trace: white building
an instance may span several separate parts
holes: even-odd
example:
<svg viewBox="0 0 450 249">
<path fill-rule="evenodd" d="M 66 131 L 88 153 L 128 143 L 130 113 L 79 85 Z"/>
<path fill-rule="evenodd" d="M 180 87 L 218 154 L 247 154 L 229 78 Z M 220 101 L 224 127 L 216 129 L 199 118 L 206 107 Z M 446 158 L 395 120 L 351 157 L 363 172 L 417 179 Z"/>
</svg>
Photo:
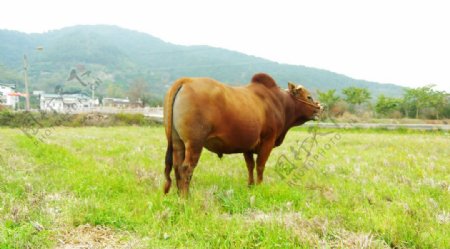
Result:
<svg viewBox="0 0 450 249">
<path fill-rule="evenodd" d="M 114 98 L 106 97 L 102 99 L 102 105 L 105 107 L 125 108 L 140 108 L 144 107 L 143 101 L 140 99 L 139 99 L 136 101 L 130 101 L 128 98 L 128 96 L 126 99 L 118 98 Z"/>
<path fill-rule="evenodd" d="M 116 98 L 114 98 L 106 97 L 102 99 L 102 103 L 104 107 L 117 107 L 122 108 L 129 107 L 130 103 L 130 101 L 127 97 L 126 99 Z"/>
<path fill-rule="evenodd" d="M 55 94 L 40 94 L 40 109 L 44 111 L 51 111 L 68 113 L 73 112 L 79 112 L 84 110 L 88 111 L 90 109 L 99 105 L 98 99 L 93 100 L 85 95 L 81 94 L 61 94 L 63 95 Z"/>
<path fill-rule="evenodd" d="M 16 106 L 19 101 L 19 97 L 15 94 L 15 85 L 5 84 L 0 83 L 0 105 L 4 105 L 9 107 L 13 109 L 15 109 Z"/>
</svg>

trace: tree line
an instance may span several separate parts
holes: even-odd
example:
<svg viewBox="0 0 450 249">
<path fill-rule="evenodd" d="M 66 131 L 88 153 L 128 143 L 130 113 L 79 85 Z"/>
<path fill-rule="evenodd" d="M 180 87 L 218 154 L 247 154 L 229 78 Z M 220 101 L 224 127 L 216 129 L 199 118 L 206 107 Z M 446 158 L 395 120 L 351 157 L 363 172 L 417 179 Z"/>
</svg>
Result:
<svg viewBox="0 0 450 249">
<path fill-rule="evenodd" d="M 450 94 L 444 91 L 435 90 L 433 85 L 406 89 L 401 97 L 388 97 L 384 95 L 379 95 L 376 100 L 372 101 L 372 96 L 368 89 L 356 87 L 348 87 L 341 90 L 341 95 L 334 89 L 326 91 L 317 91 L 319 101 L 325 106 L 323 118 L 330 118 L 342 116 L 345 112 L 357 115 L 365 115 L 378 118 L 420 118 L 433 119 L 450 118 Z"/>
</svg>

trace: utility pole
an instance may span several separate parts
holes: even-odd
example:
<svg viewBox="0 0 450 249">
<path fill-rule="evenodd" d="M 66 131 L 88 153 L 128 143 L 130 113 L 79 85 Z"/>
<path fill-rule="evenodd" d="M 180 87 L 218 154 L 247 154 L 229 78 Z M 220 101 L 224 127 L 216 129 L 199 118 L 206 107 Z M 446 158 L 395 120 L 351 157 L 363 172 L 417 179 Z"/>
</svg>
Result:
<svg viewBox="0 0 450 249">
<path fill-rule="evenodd" d="M 29 94 L 28 79 L 28 62 L 27 57 L 24 53 L 23 63 L 24 69 L 24 77 L 25 91 L 26 97 L 25 95 L 26 101 L 26 111 L 30 111 L 30 98 Z"/>
<path fill-rule="evenodd" d="M 90 106 L 91 106 L 92 109 L 94 106 L 95 92 L 95 85 L 91 85 L 92 94 L 91 98 L 92 98 Z"/>
</svg>

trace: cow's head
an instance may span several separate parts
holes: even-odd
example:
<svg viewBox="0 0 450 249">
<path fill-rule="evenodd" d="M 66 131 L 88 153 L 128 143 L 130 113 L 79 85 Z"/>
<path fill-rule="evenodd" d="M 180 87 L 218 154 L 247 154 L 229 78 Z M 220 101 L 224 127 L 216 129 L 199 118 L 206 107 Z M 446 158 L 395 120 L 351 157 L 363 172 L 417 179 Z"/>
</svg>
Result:
<svg viewBox="0 0 450 249">
<path fill-rule="evenodd" d="M 291 96 L 294 100 L 295 104 L 295 109 L 296 121 L 298 124 L 302 124 L 308 121 L 312 120 L 316 120 L 319 116 L 323 109 L 319 102 L 314 101 L 309 91 L 302 86 L 289 82 L 288 85 L 288 91 Z"/>
</svg>

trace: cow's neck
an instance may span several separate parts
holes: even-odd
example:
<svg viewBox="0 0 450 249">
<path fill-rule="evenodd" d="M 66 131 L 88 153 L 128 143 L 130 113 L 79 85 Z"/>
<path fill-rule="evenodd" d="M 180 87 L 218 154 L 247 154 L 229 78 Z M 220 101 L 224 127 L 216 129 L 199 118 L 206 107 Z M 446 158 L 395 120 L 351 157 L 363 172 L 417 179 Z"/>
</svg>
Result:
<svg viewBox="0 0 450 249">
<path fill-rule="evenodd" d="M 279 135 L 276 141 L 276 146 L 280 146 L 283 141 L 289 129 L 295 126 L 297 126 L 303 124 L 304 122 L 296 118 L 298 115 L 297 111 L 295 108 L 296 104 L 294 99 L 290 96 L 290 94 L 284 91 L 282 93 L 282 97 L 284 100 L 284 114 L 285 118 L 284 123 L 284 127 L 282 131 Z"/>
<path fill-rule="evenodd" d="M 285 110 L 285 126 L 287 130 L 293 127 L 293 126 L 297 126 L 301 125 L 306 122 L 304 120 L 300 118 L 299 118 L 302 114 L 298 112 L 301 111 L 296 109 L 297 104 L 296 101 L 289 93 L 285 92 L 285 103 L 286 101 Z"/>
</svg>

